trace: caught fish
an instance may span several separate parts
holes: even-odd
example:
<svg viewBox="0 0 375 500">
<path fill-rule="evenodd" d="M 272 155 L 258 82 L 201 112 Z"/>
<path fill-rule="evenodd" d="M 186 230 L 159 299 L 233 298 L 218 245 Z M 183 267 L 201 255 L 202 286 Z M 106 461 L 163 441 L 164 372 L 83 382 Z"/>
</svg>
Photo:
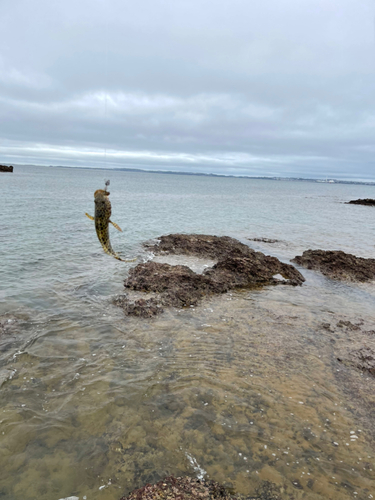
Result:
<svg viewBox="0 0 375 500">
<path fill-rule="evenodd" d="M 115 223 L 110 220 L 111 214 L 111 204 L 108 197 L 110 194 L 107 190 L 110 181 L 106 181 L 106 186 L 105 190 L 96 190 L 94 194 L 95 208 L 95 218 L 87 213 L 85 214 L 89 219 L 94 221 L 97 235 L 100 242 L 105 252 L 118 260 L 123 261 L 117 253 L 112 248 L 109 236 L 109 224 L 111 223 L 117 230 L 122 231 L 122 229 Z"/>
</svg>

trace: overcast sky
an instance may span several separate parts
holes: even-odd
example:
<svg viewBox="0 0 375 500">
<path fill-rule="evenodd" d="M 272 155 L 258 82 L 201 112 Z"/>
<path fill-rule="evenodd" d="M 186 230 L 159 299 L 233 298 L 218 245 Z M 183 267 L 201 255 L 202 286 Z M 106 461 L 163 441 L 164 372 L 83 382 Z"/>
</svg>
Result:
<svg viewBox="0 0 375 500">
<path fill-rule="evenodd" d="M 221 173 L 239 175 L 292 176 L 375 180 L 375 0 L 67 0 L 56 2 L 49 0 L 0 0 L 0 162 L 95 167 L 120 167 Z"/>
</svg>

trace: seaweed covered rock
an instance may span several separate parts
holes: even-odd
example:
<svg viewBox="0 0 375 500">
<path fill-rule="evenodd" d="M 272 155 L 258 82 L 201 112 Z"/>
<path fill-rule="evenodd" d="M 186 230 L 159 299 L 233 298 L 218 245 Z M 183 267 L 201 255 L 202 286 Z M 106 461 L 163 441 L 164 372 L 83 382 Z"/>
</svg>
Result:
<svg viewBox="0 0 375 500">
<path fill-rule="evenodd" d="M 147 484 L 143 487 L 135 490 L 128 495 L 121 498 L 120 500 L 214 500 L 281 500 L 278 488 L 270 482 L 264 481 L 258 489 L 255 497 L 251 496 L 231 494 L 221 485 L 217 482 L 189 477 L 179 477 L 169 476 L 155 484 Z"/>
<path fill-rule="evenodd" d="M 308 269 L 318 270 L 328 277 L 341 280 L 365 282 L 375 279 L 375 259 L 357 257 L 351 254 L 341 251 L 310 250 L 303 252 L 302 256 L 297 256 L 291 261 Z"/>
<path fill-rule="evenodd" d="M 341 362 L 348 366 L 353 366 L 362 371 L 371 375 L 375 376 L 375 350 L 367 346 L 363 346 L 358 349 L 354 349 L 336 359 Z"/>
<path fill-rule="evenodd" d="M 248 255 L 252 250 L 246 245 L 233 238 L 225 236 L 220 237 L 211 235 L 191 234 L 172 234 L 161 236 L 156 244 L 145 244 L 146 248 L 150 249 L 154 254 L 164 254 L 193 255 L 199 257 L 207 257 L 213 259 L 217 259 L 234 252 L 238 254 Z"/>
<path fill-rule="evenodd" d="M 127 297 L 127 295 L 117 297 L 114 301 L 114 304 L 122 308 L 127 316 L 132 316 L 146 318 L 151 318 L 156 316 L 163 312 L 163 309 L 160 303 L 154 298 L 141 298 L 132 300 Z"/>
<path fill-rule="evenodd" d="M 193 255 L 198 257 L 215 258 L 219 261 L 211 267 L 206 269 L 203 274 L 198 274 L 188 267 L 183 265 L 174 265 L 151 261 L 140 264 L 130 270 L 129 275 L 124 284 L 126 289 L 138 292 L 158 294 L 157 299 L 159 305 L 180 307 L 196 305 L 204 296 L 224 293 L 235 288 L 246 288 L 274 284 L 302 285 L 304 279 L 300 272 L 291 265 L 283 263 L 276 258 L 255 251 L 246 245 L 230 237 L 220 237 L 204 235 L 184 235 L 176 234 L 160 237 L 160 244 L 147 245 L 155 254 L 174 255 Z M 121 304 L 126 314 L 134 314 L 130 299 L 124 298 Z M 149 302 L 145 302 L 144 306 L 149 307 Z M 144 316 L 140 311 L 139 315 Z"/>
<path fill-rule="evenodd" d="M 352 204 L 370 206 L 375 206 L 375 199 L 372 199 L 368 198 L 366 199 L 362 199 L 352 200 L 346 203 L 348 204 Z"/>
<path fill-rule="evenodd" d="M 158 292 L 161 304 L 176 307 L 196 305 L 200 298 L 211 293 L 222 293 L 230 289 L 223 283 L 217 283 L 205 275 L 197 274 L 188 267 L 179 265 L 175 266 L 163 263 L 159 263 L 151 261 L 137 266 L 130 270 L 129 276 L 125 282 L 125 287 L 136 291 L 147 292 Z"/>
</svg>

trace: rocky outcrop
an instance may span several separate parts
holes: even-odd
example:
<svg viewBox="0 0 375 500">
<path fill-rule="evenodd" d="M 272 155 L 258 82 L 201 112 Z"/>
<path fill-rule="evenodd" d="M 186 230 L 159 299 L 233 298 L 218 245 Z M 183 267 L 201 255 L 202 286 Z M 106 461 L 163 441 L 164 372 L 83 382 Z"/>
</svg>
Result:
<svg viewBox="0 0 375 500">
<path fill-rule="evenodd" d="M 232 289 L 284 284 L 293 285 L 301 285 L 304 279 L 300 272 L 291 265 L 283 263 L 276 258 L 255 251 L 246 245 L 232 238 L 203 235 L 185 235 L 176 234 L 160 237 L 160 244 L 146 244 L 147 248 L 160 255 L 180 254 L 217 259 L 217 263 L 199 275 L 186 266 L 149 261 L 138 265 L 130 270 L 129 275 L 124 284 L 126 289 L 138 292 L 157 294 L 156 297 L 132 300 L 126 296 L 118 299 L 118 305 L 122 306 L 126 314 L 150 317 L 161 312 L 163 306 L 183 307 L 196 305 L 204 296 L 224 293 Z"/>
<path fill-rule="evenodd" d="M 159 302 L 154 298 L 150 298 L 146 299 L 142 298 L 138 299 L 131 299 L 126 295 L 117 297 L 114 301 L 114 304 L 120 307 L 124 310 L 125 314 L 129 316 L 133 316 L 145 318 L 151 318 L 156 316 L 163 312 L 164 310 Z"/>
<path fill-rule="evenodd" d="M 213 259 L 218 259 L 232 253 L 243 255 L 248 255 L 253 251 L 246 245 L 233 238 L 225 236 L 219 237 L 218 236 L 194 234 L 171 234 L 169 235 L 161 236 L 156 243 L 146 243 L 144 246 L 154 253 L 160 255 L 166 254 L 191 255 L 199 257 L 205 257 Z"/>
<path fill-rule="evenodd" d="M 369 206 L 375 206 L 375 200 L 367 198 L 368 199 L 361 199 L 353 200 L 346 203 L 348 204 L 364 205 Z"/>
<path fill-rule="evenodd" d="M 370 281 L 375 279 L 375 259 L 368 259 L 359 257 L 340 251 L 310 250 L 303 252 L 302 256 L 297 256 L 291 261 L 308 269 L 318 270 L 330 278 L 349 281 L 357 281 L 361 282 Z"/>
<path fill-rule="evenodd" d="M 0 172 L 13 172 L 13 166 L 8 166 L 0 165 Z"/>
<path fill-rule="evenodd" d="M 127 496 L 122 497 L 120 500 L 218 500 L 281 500 L 280 492 L 280 488 L 268 481 L 263 481 L 257 490 L 256 496 L 238 495 L 228 492 L 225 487 L 216 482 L 210 480 L 198 479 L 190 477 L 179 477 L 169 476 L 160 481 L 155 484 L 147 484 L 143 487 L 135 490 Z"/>
</svg>

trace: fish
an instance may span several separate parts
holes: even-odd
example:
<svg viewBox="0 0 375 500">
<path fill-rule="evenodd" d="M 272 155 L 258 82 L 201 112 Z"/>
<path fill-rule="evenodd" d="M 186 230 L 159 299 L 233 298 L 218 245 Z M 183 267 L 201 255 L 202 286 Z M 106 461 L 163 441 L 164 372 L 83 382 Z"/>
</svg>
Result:
<svg viewBox="0 0 375 500">
<path fill-rule="evenodd" d="M 95 218 L 87 213 L 84 214 L 91 220 L 95 222 L 96 233 L 105 253 L 112 256 L 118 260 L 124 261 L 112 248 L 109 236 L 109 224 L 111 224 L 118 230 L 122 232 L 122 229 L 115 223 L 110 220 L 111 214 L 111 203 L 108 197 L 111 194 L 105 189 L 100 189 L 95 191 L 94 195 L 95 209 Z M 106 189 L 109 183 L 108 180 L 106 183 Z"/>
</svg>

